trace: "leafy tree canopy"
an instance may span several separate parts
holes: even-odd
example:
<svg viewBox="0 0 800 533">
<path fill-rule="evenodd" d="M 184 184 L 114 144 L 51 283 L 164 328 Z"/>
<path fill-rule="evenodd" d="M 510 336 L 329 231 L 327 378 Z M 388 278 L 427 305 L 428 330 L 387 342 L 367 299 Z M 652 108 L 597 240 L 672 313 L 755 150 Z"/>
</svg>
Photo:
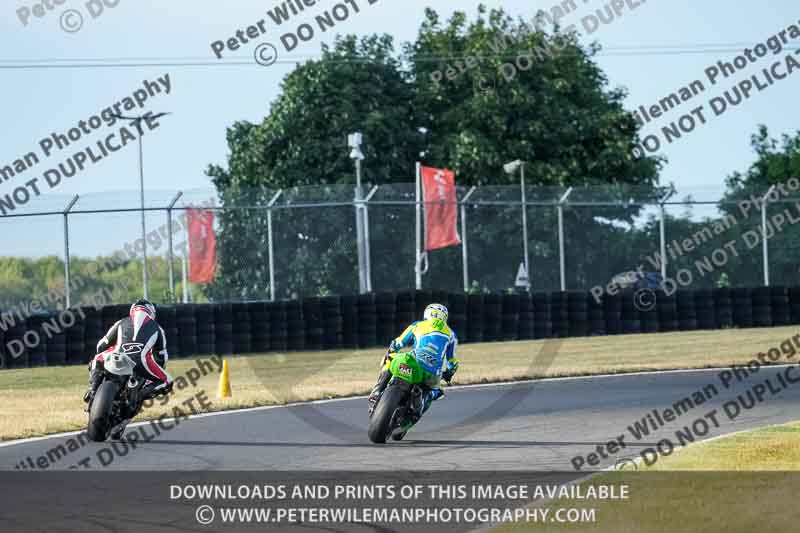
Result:
<svg viewBox="0 0 800 533">
<path fill-rule="evenodd" d="M 392 38 L 373 36 L 358 40 L 353 36 L 337 39 L 333 49 L 323 47 L 322 59 L 307 62 L 289 74 L 282 84 L 282 94 L 271 107 L 269 115 L 258 125 L 240 121 L 229 129 L 227 137 L 231 151 L 228 170 L 213 165 L 208 171 L 218 189 L 279 188 L 353 182 L 353 165 L 347 146 L 347 134 L 361 130 L 367 140 L 364 150 L 373 182 L 408 181 L 413 179 L 414 154 L 419 148 L 419 134 L 413 126 L 412 94 L 400 70 L 399 60 L 395 58 Z"/>
<path fill-rule="evenodd" d="M 736 172 L 727 178 L 726 183 L 728 190 L 726 195 L 729 200 L 735 200 L 747 197 L 753 194 L 762 195 L 773 185 L 785 184 L 790 178 L 800 178 L 800 130 L 793 136 L 784 133 L 780 140 L 771 137 L 766 126 L 761 124 L 757 133 L 751 137 L 751 145 L 758 158 L 745 173 Z"/>
<path fill-rule="evenodd" d="M 505 162 L 519 158 L 529 162 L 533 184 L 564 185 L 624 183 L 654 186 L 661 161 L 654 158 L 635 159 L 631 154 L 637 140 L 635 120 L 623 109 L 624 89 L 608 90 L 608 79 L 592 58 L 598 47 L 581 48 L 575 35 L 562 33 L 557 29 L 551 34 L 544 33 L 531 22 L 511 19 L 502 9 L 488 11 L 480 6 L 477 19 L 470 23 L 465 13 L 457 12 L 444 23 L 433 9 L 428 9 L 416 42 L 405 46 L 412 70 L 419 122 L 430 128 L 428 148 L 433 163 L 455 169 L 462 183 L 471 184 L 515 183 L 516 178 L 504 175 L 500 170 Z"/>
<path fill-rule="evenodd" d="M 624 183 L 655 186 L 660 162 L 653 158 L 634 159 L 632 150 L 638 140 L 635 122 L 623 108 L 624 90 L 608 88 L 608 80 L 593 59 L 597 47 L 582 48 L 574 35 L 538 31 L 532 22 L 515 20 L 503 11 L 480 8 L 476 19 L 470 23 L 466 14 L 458 11 L 445 23 L 433 9 L 428 9 L 416 41 L 405 45 L 403 54 L 397 56 L 391 36 L 339 37 L 331 49 L 324 45 L 321 58 L 299 65 L 282 83 L 282 92 L 261 124 L 238 122 L 228 129 L 227 139 L 231 152 L 227 169 L 212 165 L 208 171 L 219 189 L 273 188 L 351 182 L 354 168 L 345 143 L 348 132 L 364 132 L 367 172 L 372 183 L 412 181 L 414 162 L 424 150 L 426 163 L 455 169 L 461 185 L 515 183 L 516 178 L 502 174 L 502 164 L 518 157 L 529 162 L 531 184 L 556 185 Z"/>
<path fill-rule="evenodd" d="M 518 183 L 518 177 L 504 174 L 502 164 L 515 159 L 526 160 L 528 184 L 558 186 L 618 184 L 656 188 L 661 161 L 655 158 L 636 158 L 631 154 L 639 139 L 634 119 L 623 108 L 624 90 L 612 88 L 593 58 L 597 47 L 582 47 L 574 34 L 540 31 L 532 21 L 516 20 L 503 11 L 480 7 L 474 21 L 460 11 L 444 22 L 434 10 L 428 9 L 416 39 L 397 52 L 391 36 L 339 37 L 331 47 L 323 47 L 321 58 L 299 65 L 282 83 L 282 92 L 261 124 L 238 122 L 227 133 L 230 154 L 227 168 L 212 165 L 208 170 L 225 205 L 267 200 L 262 191 L 302 186 L 353 183 L 353 166 L 346 143 L 346 134 L 357 131 L 364 133 L 365 181 L 377 184 L 412 182 L 415 162 L 454 169 L 459 185 L 502 185 Z M 282 243 L 275 263 L 280 295 L 309 294 L 321 288 L 337 293 L 352 292 L 356 288 L 352 209 L 325 209 L 318 214 L 300 211 L 280 214 L 282 221 L 275 221 L 275 242 Z M 222 211 L 221 215 L 219 276 L 208 294 L 214 297 L 253 298 L 268 295 L 267 220 L 263 210 Z M 410 270 L 396 267 L 413 262 L 413 215 L 397 209 L 394 213 L 371 215 L 374 285 L 378 289 L 409 287 Z M 519 209 L 507 208 L 477 227 L 482 241 L 491 245 L 472 249 L 475 261 L 511 265 L 511 282 L 520 257 Z M 459 262 L 451 257 L 458 250 L 447 250 L 425 281 L 443 289 L 460 286 Z M 616 209 L 596 216 L 576 212 L 577 224 L 585 235 L 608 228 L 596 217 L 630 221 L 637 209 Z M 488 273 L 490 287 L 507 287 L 509 274 L 505 270 Z M 549 210 L 538 220 L 540 227 L 555 227 L 555 211 Z M 553 250 L 552 242 L 539 242 L 534 230 L 531 250 Z M 588 252 L 596 256 L 605 253 L 598 247 Z M 580 278 L 588 274 L 587 268 L 580 268 Z"/>
</svg>

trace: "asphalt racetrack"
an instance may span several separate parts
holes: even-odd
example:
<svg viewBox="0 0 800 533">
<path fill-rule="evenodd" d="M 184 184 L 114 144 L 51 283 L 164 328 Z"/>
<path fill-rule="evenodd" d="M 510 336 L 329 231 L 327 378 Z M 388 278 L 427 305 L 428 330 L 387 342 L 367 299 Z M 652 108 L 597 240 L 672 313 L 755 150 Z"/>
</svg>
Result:
<svg viewBox="0 0 800 533">
<path fill-rule="evenodd" d="M 621 459 L 635 457 L 665 437 L 676 442 L 675 431 L 688 425 L 704 438 L 798 419 L 800 383 L 792 384 L 791 379 L 800 380 L 800 367 L 768 367 L 725 388 L 719 370 L 685 371 L 561 379 L 509 384 L 452 388 L 402 442 L 379 446 L 368 442 L 366 401 L 362 397 L 286 407 L 263 408 L 192 418 L 146 442 L 137 442 L 134 450 L 118 443 L 112 458 L 109 444 L 89 443 L 58 457 L 51 451 L 76 436 L 64 436 L 0 445 L 0 469 L 15 469 L 50 453 L 47 470 L 65 469 L 84 460 L 91 469 L 154 470 L 490 470 L 574 471 L 574 458 L 595 452 L 598 445 L 608 453 L 607 443 L 623 434 L 626 446 L 591 466 L 583 464 L 580 471 L 596 470 L 615 465 Z M 693 395 L 696 404 L 659 429 L 636 440 L 628 428 L 656 409 L 662 412 Z M 761 401 L 753 394 L 753 406 L 730 420 L 724 404 L 749 391 L 760 391 Z M 148 425 L 128 428 L 126 435 L 139 432 L 141 441 L 153 429 Z M 705 391 L 703 404 L 696 403 L 698 391 Z"/>
</svg>

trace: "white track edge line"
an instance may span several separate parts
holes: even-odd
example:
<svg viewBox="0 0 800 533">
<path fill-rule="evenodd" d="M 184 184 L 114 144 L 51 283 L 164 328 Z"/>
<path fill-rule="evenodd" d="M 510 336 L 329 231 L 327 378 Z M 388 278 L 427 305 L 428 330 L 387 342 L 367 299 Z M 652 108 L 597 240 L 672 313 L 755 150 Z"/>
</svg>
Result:
<svg viewBox="0 0 800 533">
<path fill-rule="evenodd" d="M 571 381 L 621 377 L 627 377 L 684 373 L 695 373 L 721 371 L 731 367 L 717 367 L 711 368 L 640 371 L 578 376 L 570 376 L 479 384 L 456 385 L 448 388 L 454 391 L 481 388 L 491 388 L 548 382 Z M 276 409 L 367 399 L 366 395 L 308 401 L 277 405 L 261 406 L 204 413 L 190 415 L 183 420 L 187 420 L 226 415 L 231 415 Z M 0 448 L 8 447 L 81 434 L 86 430 L 74 431 L 0 442 Z M 127 427 L 137 427 L 150 424 L 151 420 L 147 420 L 131 424 Z M 769 369 L 796 366 L 790 364 L 782 365 L 767 365 L 763 368 Z"/>
</svg>

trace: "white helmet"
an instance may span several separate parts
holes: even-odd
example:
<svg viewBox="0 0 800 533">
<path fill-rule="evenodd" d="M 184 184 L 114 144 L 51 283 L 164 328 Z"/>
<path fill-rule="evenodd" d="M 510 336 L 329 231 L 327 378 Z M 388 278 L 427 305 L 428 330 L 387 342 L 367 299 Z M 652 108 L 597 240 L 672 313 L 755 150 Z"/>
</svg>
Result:
<svg viewBox="0 0 800 533">
<path fill-rule="evenodd" d="M 447 309 L 443 304 L 434 303 L 427 306 L 424 311 L 423 318 L 424 320 L 439 319 L 446 323 L 447 323 L 449 313 Z"/>
</svg>

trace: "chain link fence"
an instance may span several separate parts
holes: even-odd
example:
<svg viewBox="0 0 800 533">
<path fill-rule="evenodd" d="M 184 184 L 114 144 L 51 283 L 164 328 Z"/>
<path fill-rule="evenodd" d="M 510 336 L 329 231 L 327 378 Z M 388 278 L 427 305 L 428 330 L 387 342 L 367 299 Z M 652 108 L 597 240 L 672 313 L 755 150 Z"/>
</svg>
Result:
<svg viewBox="0 0 800 533">
<path fill-rule="evenodd" d="M 146 293 L 156 303 L 288 300 L 311 296 L 358 294 L 362 275 L 368 276 L 367 286 L 374 292 L 415 288 L 416 268 L 424 269 L 421 289 L 486 293 L 519 291 L 548 292 L 605 288 L 619 273 L 632 272 L 661 274 L 670 283 L 684 288 L 753 287 L 764 285 L 800 285 L 800 242 L 798 197 L 773 198 L 764 206 L 750 197 L 748 210 L 735 199 L 701 201 L 676 199 L 675 191 L 616 186 L 571 188 L 526 187 L 524 198 L 520 186 L 457 187 L 459 246 L 429 252 L 421 262 L 416 247 L 416 191 L 413 182 L 365 187 L 367 265 L 359 265 L 355 191 L 350 184 L 275 190 L 217 191 L 147 192 L 144 212 L 137 193 L 112 192 L 74 197 L 47 197 L 45 209 L 21 211 L 0 219 L 4 242 L 0 258 L 0 309 L 30 308 L 33 300 L 37 311 L 84 304 L 122 304 Z M 187 282 L 189 254 L 186 213 L 190 209 L 213 209 L 217 236 L 217 272 L 213 283 L 198 285 Z M 520 283 L 518 273 L 527 263 L 528 281 Z M 523 240 L 523 209 L 526 215 L 528 243 Z M 147 277 L 142 271 L 147 250 Z M 142 212 L 146 230 L 142 237 Z"/>
</svg>

